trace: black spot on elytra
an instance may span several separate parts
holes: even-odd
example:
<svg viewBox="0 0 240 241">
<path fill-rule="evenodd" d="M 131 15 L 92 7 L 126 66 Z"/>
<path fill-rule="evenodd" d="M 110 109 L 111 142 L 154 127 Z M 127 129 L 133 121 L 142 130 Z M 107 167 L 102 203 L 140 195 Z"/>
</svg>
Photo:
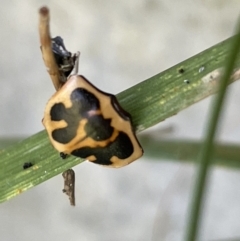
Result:
<svg viewBox="0 0 240 241">
<path fill-rule="evenodd" d="M 87 89 L 81 88 L 76 88 L 72 93 L 70 98 L 73 104 L 73 108 L 75 107 L 78 111 L 79 109 L 79 113 L 85 113 L 88 111 L 92 110 L 96 110 L 100 108 L 100 104 L 98 99 L 91 93 L 86 90 Z"/>
<path fill-rule="evenodd" d="M 86 136 L 91 138 L 97 141 L 104 140 L 110 138 L 113 132 L 113 128 L 111 126 L 111 119 L 104 119 L 102 115 L 94 115 L 93 111 L 100 110 L 100 104 L 97 98 L 93 94 L 82 88 L 76 88 L 72 93 L 70 97 L 72 104 L 71 108 L 66 108 L 63 103 L 58 103 L 54 105 L 51 109 L 50 113 L 52 121 L 59 121 L 64 120 L 68 125 L 64 128 L 55 129 L 52 133 L 53 139 L 60 143 L 65 144 L 69 143 L 76 136 L 79 125 L 81 120 L 87 119 L 87 122 L 84 128 Z"/>
<path fill-rule="evenodd" d="M 85 126 L 84 130 L 88 133 L 88 136 L 97 141 L 102 141 L 107 139 L 110 138 L 114 130 L 112 126 L 111 128 L 111 119 L 104 119 L 102 115 L 94 115 L 90 117 L 89 117 L 88 121 Z"/>
<path fill-rule="evenodd" d="M 106 165 L 110 165 L 113 163 L 110 161 L 111 157 L 115 156 L 119 158 L 119 159 L 123 159 L 127 158 L 131 156 L 134 150 L 131 141 L 128 136 L 124 133 L 120 132 L 118 136 L 114 141 L 115 142 L 110 142 L 107 146 L 103 147 L 94 147 L 96 148 L 87 147 L 81 148 L 72 152 L 72 156 L 73 155 L 83 158 L 86 158 L 92 155 L 96 156 L 96 160 L 92 162 L 97 164 Z"/>
</svg>

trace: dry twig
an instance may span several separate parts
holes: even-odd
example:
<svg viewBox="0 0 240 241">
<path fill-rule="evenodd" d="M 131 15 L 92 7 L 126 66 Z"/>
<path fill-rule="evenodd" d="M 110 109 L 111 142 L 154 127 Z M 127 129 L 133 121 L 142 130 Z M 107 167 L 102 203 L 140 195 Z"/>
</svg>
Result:
<svg viewBox="0 0 240 241">
<path fill-rule="evenodd" d="M 68 170 L 62 173 L 62 175 L 64 179 L 64 187 L 63 192 L 67 194 L 69 198 L 71 206 L 75 206 L 75 174 L 73 170 L 72 169 L 68 169 Z"/>
<path fill-rule="evenodd" d="M 42 54 L 45 65 L 54 85 L 55 89 L 57 90 L 61 87 L 61 83 L 60 81 L 61 77 L 54 56 L 52 49 L 52 42 L 50 34 L 50 29 L 49 24 L 50 18 L 49 11 L 47 7 L 41 7 L 39 11 L 39 31 L 40 39 Z"/>
<path fill-rule="evenodd" d="M 50 26 L 49 28 L 50 16 L 49 11 L 47 7 L 42 7 L 39 11 L 39 31 L 41 47 L 42 54 L 45 65 L 54 85 L 56 90 L 60 89 L 63 84 L 64 84 L 71 73 L 77 73 L 78 67 L 78 62 L 80 53 L 78 52 L 73 55 L 67 51 L 64 45 L 63 41 L 61 37 L 57 37 L 52 39 L 50 33 Z M 62 173 L 64 180 L 64 187 L 63 191 L 69 196 L 70 204 L 75 206 L 75 173 L 71 168 Z"/>
</svg>

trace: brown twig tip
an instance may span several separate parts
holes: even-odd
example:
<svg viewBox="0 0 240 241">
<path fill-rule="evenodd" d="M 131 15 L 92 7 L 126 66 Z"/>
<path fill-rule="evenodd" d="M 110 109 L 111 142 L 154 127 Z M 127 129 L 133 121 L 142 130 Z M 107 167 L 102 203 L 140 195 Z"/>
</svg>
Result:
<svg viewBox="0 0 240 241">
<path fill-rule="evenodd" d="M 53 82 L 55 89 L 58 90 L 61 86 L 60 78 L 61 78 L 58 67 L 55 60 L 54 55 L 52 51 L 52 44 L 50 32 L 50 12 L 48 8 L 44 6 L 45 7 L 40 8 L 39 11 L 39 32 L 41 47 L 42 54 L 45 65 L 46 66 L 49 73 Z"/>
<path fill-rule="evenodd" d="M 39 9 L 39 13 L 43 16 L 47 16 L 49 13 L 49 9 L 48 8 L 44 6 L 45 7 L 43 7 Z"/>
</svg>

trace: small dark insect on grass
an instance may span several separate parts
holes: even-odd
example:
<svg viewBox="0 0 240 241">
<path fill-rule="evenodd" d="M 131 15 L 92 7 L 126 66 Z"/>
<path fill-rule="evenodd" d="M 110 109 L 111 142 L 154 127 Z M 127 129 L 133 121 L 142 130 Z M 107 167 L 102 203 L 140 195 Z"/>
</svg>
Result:
<svg viewBox="0 0 240 241">
<path fill-rule="evenodd" d="M 62 152 L 60 152 L 60 156 L 62 159 L 66 159 L 67 156 L 68 155 Z"/>
<path fill-rule="evenodd" d="M 33 166 L 33 165 L 35 165 L 30 162 L 26 162 L 23 164 L 23 168 L 24 170 L 29 168 Z"/>
<path fill-rule="evenodd" d="M 182 74 L 186 71 L 182 68 L 179 68 L 178 71 L 178 72 Z"/>
</svg>

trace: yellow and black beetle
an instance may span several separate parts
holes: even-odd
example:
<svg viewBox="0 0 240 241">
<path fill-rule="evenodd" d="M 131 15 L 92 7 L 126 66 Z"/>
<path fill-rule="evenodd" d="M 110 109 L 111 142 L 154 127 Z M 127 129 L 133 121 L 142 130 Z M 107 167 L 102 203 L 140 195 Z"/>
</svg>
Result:
<svg viewBox="0 0 240 241">
<path fill-rule="evenodd" d="M 76 75 L 72 75 L 67 81 L 60 90 L 53 95 L 47 104 L 44 115 L 43 123 L 48 133 L 50 139 L 54 147 L 60 152 L 67 154 L 71 154 L 88 160 L 98 164 L 107 165 L 115 167 L 120 167 L 128 164 L 142 156 L 143 151 L 135 135 L 132 127 L 131 118 L 129 114 L 121 108 L 115 96 L 101 91 L 94 86 L 82 76 Z"/>
<path fill-rule="evenodd" d="M 55 60 L 62 77 L 59 84 L 60 87 L 55 94 L 51 97 L 46 106 L 44 114 L 43 123 L 46 129 L 52 144 L 61 153 L 74 155 L 88 160 L 95 163 L 112 167 L 121 167 L 126 165 L 141 157 L 143 153 L 143 151 L 135 135 L 133 128 L 130 114 L 123 110 L 114 95 L 103 92 L 90 83 L 85 77 L 76 74 L 78 67 L 79 53 L 73 55 L 65 49 L 65 47 L 59 39 L 54 38 L 52 41 L 52 47 Z"/>
</svg>

